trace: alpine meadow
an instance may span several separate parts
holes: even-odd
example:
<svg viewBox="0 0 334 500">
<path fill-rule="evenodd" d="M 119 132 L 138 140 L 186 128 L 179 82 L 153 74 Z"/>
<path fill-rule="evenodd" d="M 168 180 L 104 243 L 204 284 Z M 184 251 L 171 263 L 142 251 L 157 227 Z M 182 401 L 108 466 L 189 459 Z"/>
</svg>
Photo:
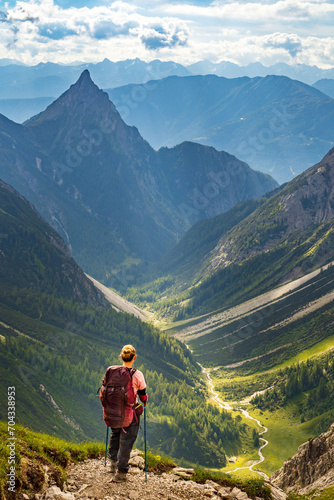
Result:
<svg viewBox="0 0 334 500">
<path fill-rule="evenodd" d="M 77 62 L 27 64 L 5 58 L 0 61 L 0 204 L 0 372 L 1 384 L 0 431 L 3 443 L 0 460 L 0 499 L 74 500 L 79 499 L 145 499 L 305 500 L 334 498 L 334 470 L 334 69 L 303 64 L 236 64 L 236 60 L 217 63 L 202 59 L 188 64 L 165 59 L 82 62 L 80 53 Z M 99 393 L 107 367 L 121 364 L 120 352 L 128 343 L 136 348 L 135 367 L 145 375 L 148 397 L 125 485 L 112 480 L 107 450 L 108 438 Z M 60 35 L 53 24 L 47 24 L 57 42 Z M 131 36 L 139 29 L 133 19 L 129 25 Z M 165 38 L 167 27 L 156 30 Z M 151 33 L 142 39 L 152 44 Z"/>
</svg>

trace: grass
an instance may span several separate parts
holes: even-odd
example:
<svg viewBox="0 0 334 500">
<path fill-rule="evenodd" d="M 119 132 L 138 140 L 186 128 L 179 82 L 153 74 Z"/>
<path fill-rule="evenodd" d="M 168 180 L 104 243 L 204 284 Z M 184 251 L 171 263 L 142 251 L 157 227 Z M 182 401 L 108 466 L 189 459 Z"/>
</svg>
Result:
<svg viewBox="0 0 334 500">
<path fill-rule="evenodd" d="M 296 454 L 300 445 L 316 435 L 315 429 L 319 428 L 325 414 L 320 415 L 313 419 L 302 423 L 298 405 L 300 397 L 296 397 L 288 404 L 274 411 L 262 411 L 250 405 L 246 405 L 249 413 L 267 427 L 268 431 L 262 436 L 268 440 L 268 445 L 263 449 L 264 461 L 255 467 L 269 476 L 283 465 L 284 461 Z M 215 386 L 225 401 L 234 401 L 241 399 L 257 390 L 262 389 L 273 383 L 276 374 L 282 368 L 321 355 L 326 351 L 333 348 L 334 342 L 334 336 L 332 336 L 270 370 L 242 377 L 237 370 L 230 372 L 226 370 L 213 371 L 211 373 Z M 230 464 L 222 471 L 227 472 L 235 468 L 250 465 L 247 461 L 252 458 L 247 455 L 241 456 L 235 464 Z M 247 477 L 251 471 L 244 470 L 233 473 L 234 477 L 240 477 L 240 473 Z"/>
<path fill-rule="evenodd" d="M 300 495 L 292 493 L 288 493 L 288 500 L 311 500 L 315 498 L 318 500 L 333 500 L 334 496 L 334 486 L 330 486 L 332 487 L 327 488 L 323 491 L 319 492 L 316 493 L 316 496 L 314 496 L 314 492 L 309 493 L 311 494 L 304 495 Z"/>
<path fill-rule="evenodd" d="M 173 469 L 176 465 L 173 460 L 168 457 L 164 455 L 157 455 L 153 454 L 149 449 L 147 452 L 147 468 L 149 472 L 153 472 L 158 473 L 167 472 Z M 146 454 L 142 453 L 141 454 L 141 455 L 144 459 L 145 455 Z"/>
<path fill-rule="evenodd" d="M 238 480 L 243 481 L 251 479 L 259 479 L 259 474 L 251 470 L 247 469 L 240 469 L 242 470 L 238 470 L 229 474 L 232 479 L 233 477 L 233 480 Z M 225 473 L 225 468 L 224 471 Z"/>
<path fill-rule="evenodd" d="M 317 500 L 333 500 L 334 496 L 334 486 L 333 486 L 329 488 L 328 488 L 322 492 L 318 495 L 317 496 Z"/>
<path fill-rule="evenodd" d="M 221 369 L 211 372 L 211 376 L 216 390 L 221 394 L 223 400 L 230 402 L 252 395 L 255 391 L 267 389 L 275 380 L 276 376 L 280 370 L 298 363 L 307 361 L 313 357 L 320 357 L 328 351 L 334 349 L 334 335 L 333 335 L 305 350 L 299 353 L 285 361 L 268 370 L 254 373 L 255 374 L 244 375 L 237 369 L 231 370 Z"/>
<path fill-rule="evenodd" d="M 266 411 L 262 412 L 258 409 L 248 409 L 251 416 L 257 418 L 268 428 L 268 432 L 262 436 L 269 441 L 268 445 L 263 450 L 263 454 L 265 458 L 263 462 L 256 467 L 270 476 L 276 470 L 283 466 L 285 460 L 290 459 L 297 451 L 299 446 L 310 438 L 314 436 L 314 429 L 323 416 L 321 416 L 304 423 L 300 423 L 300 416 L 294 410 L 294 405 L 290 404 L 273 412 Z"/>
<path fill-rule="evenodd" d="M 66 479 L 65 467 L 71 462 L 76 462 L 91 458 L 95 458 L 101 456 L 104 451 L 104 444 L 95 442 L 74 444 L 47 434 L 37 433 L 32 431 L 20 425 L 15 425 L 15 460 L 16 489 L 19 490 L 24 484 L 24 480 L 21 473 L 21 464 L 27 460 L 32 464 L 39 468 L 38 464 L 46 464 L 50 467 L 59 486 L 61 486 Z M 0 497 L 7 489 L 7 475 L 9 471 L 9 450 L 7 446 L 8 432 L 7 423 L 0 421 L 0 435 L 3 446 L 2 452 L 0 456 Z"/>
<path fill-rule="evenodd" d="M 244 454 L 237 456 L 237 460 L 233 463 L 228 463 L 228 465 L 222 469 L 222 472 L 227 473 L 231 473 L 235 469 L 241 467 L 246 467 L 251 466 L 253 462 L 258 460 L 259 456 L 257 451 L 255 448 L 252 452 L 245 452 Z M 244 469 L 233 472 L 233 477 L 254 477 L 259 478 L 258 474 L 254 473 L 248 469 Z"/>
<path fill-rule="evenodd" d="M 311 347 L 297 354 L 291 358 L 274 367 L 274 368 L 268 371 L 268 373 L 282 369 L 297 363 L 305 361 L 315 356 L 320 356 L 324 354 L 327 350 L 334 349 L 334 335 L 333 335 L 317 343 Z"/>
</svg>

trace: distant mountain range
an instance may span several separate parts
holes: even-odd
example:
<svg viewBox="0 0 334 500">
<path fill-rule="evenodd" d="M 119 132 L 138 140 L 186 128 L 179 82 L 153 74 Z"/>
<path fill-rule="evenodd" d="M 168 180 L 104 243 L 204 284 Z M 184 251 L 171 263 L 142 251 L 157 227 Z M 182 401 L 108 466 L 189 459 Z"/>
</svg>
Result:
<svg viewBox="0 0 334 500">
<path fill-rule="evenodd" d="M 126 122 L 137 127 L 145 138 L 156 148 L 163 146 L 171 146 L 185 140 L 190 140 L 213 146 L 217 149 L 228 151 L 250 164 L 254 168 L 269 173 L 280 183 L 286 182 L 312 165 L 332 147 L 334 134 L 334 100 L 314 88 L 300 82 L 281 76 L 273 76 L 250 78 L 246 77 L 233 79 L 208 75 L 187 77 L 170 77 L 145 85 L 130 85 L 108 91 L 111 98 Z"/>
<path fill-rule="evenodd" d="M 0 147 L 1 161 L 0 176 L 33 202 L 45 219 L 56 228 L 70 246 L 77 261 L 89 274 L 107 283 L 113 280 L 112 271 L 122 264 L 128 267 L 142 260 L 156 260 L 168 250 L 195 220 L 221 213 L 240 201 L 260 196 L 276 187 L 276 182 L 270 177 L 250 169 L 247 165 L 231 155 L 198 144 L 184 143 L 170 150 L 165 148 L 157 152 L 141 137 L 137 129 L 126 125 L 106 94 L 93 83 L 86 69 L 74 85 L 44 111 L 22 126 L 0 116 Z"/>
<path fill-rule="evenodd" d="M 246 76 L 251 78 L 259 76 L 276 75 L 289 77 L 311 85 L 322 79 L 334 79 L 334 69 L 323 70 L 314 66 L 301 65 L 289 66 L 283 62 L 267 68 L 260 63 L 253 63 L 246 66 L 239 66 L 233 63 L 224 61 L 216 64 L 209 61 L 201 61 L 190 65 L 186 67 L 172 61 L 153 60 L 148 63 L 137 59 L 114 62 L 107 59 L 96 64 L 88 63 L 79 63 L 67 66 L 51 63 L 41 63 L 35 66 L 27 66 L 10 59 L 0 59 L 0 76 L 2 84 L 0 91 L 0 112 L 12 120 L 21 123 L 42 110 L 79 78 L 80 74 L 87 68 L 90 72 L 93 79 L 100 88 L 113 88 L 130 84 L 138 84 L 145 83 L 151 80 L 159 80 L 168 76 L 184 76 L 213 74 L 229 78 L 236 78 Z M 39 98 L 47 99 L 47 104 Z M 25 99 L 30 99 L 26 104 Z"/>
<path fill-rule="evenodd" d="M 278 63 L 268 67 L 259 62 L 249 64 L 245 66 L 241 66 L 227 61 L 222 61 L 219 63 L 213 63 L 210 61 L 200 61 L 186 67 L 195 75 L 199 75 L 214 74 L 219 76 L 223 76 L 227 78 L 234 78 L 246 76 L 253 78 L 259 76 L 264 77 L 270 75 L 285 76 L 311 85 L 317 80 L 325 78 L 334 78 L 334 68 L 323 70 L 315 66 L 310 66 L 302 64 L 293 65 L 289 65 L 285 63 Z"/>
<path fill-rule="evenodd" d="M 0 113 L 21 124 L 44 109 L 56 99 L 50 96 L 59 94 L 75 81 L 83 68 L 88 67 L 100 87 L 111 88 L 109 94 L 125 122 L 138 128 L 142 136 L 157 149 L 162 146 L 173 146 L 184 141 L 196 141 L 231 153 L 245 161 L 254 168 L 270 174 L 280 183 L 288 181 L 316 162 L 333 144 L 333 80 L 327 78 L 318 81 L 311 87 L 282 76 L 276 76 L 227 79 L 223 77 L 205 76 L 190 77 L 190 70 L 171 62 L 152 61 L 148 63 L 135 59 L 114 63 L 108 60 L 95 64 L 64 66 L 48 63 L 31 67 L 10 65 L 0 66 L 5 99 L 0 99 Z M 288 69 L 305 73 L 307 67 L 290 67 L 284 64 L 274 68 L 277 73 L 285 73 L 293 77 L 299 76 Z M 213 71 L 215 65 L 203 62 L 191 67 L 193 71 Z M 266 74 L 266 68 L 257 63 L 248 74 Z M 324 76 L 322 71 L 315 67 L 311 70 L 314 77 Z M 244 74 L 240 67 L 238 72 L 230 71 L 226 73 L 229 77 Z M 235 65 L 227 62 L 223 67 L 232 69 Z M 223 70 L 216 65 L 216 73 L 221 74 Z M 117 86 L 129 82 L 139 82 L 126 86 Z M 178 74 L 179 78 L 167 77 Z"/>
<path fill-rule="evenodd" d="M 0 76 L 3 84 L 0 93 L 0 99 L 7 98 L 24 98 L 56 96 L 65 91 L 80 75 L 87 68 L 90 72 L 92 77 L 99 87 L 106 88 L 112 88 L 132 83 L 144 83 L 151 80 L 161 79 L 171 75 L 182 76 L 214 74 L 228 78 L 234 78 L 246 76 L 251 77 L 273 75 L 285 76 L 310 84 L 325 78 L 334 79 L 334 68 L 323 70 L 315 66 L 299 65 L 291 66 L 285 63 L 279 63 L 273 66 L 266 67 L 260 63 L 252 63 L 246 66 L 242 66 L 226 61 L 215 63 L 208 61 L 202 61 L 186 66 L 170 61 L 153 60 L 148 63 L 137 58 L 115 62 L 105 59 L 98 63 L 81 63 L 73 65 L 63 65 L 52 63 L 41 63 L 35 66 L 27 66 L 12 60 L 0 59 Z"/>
<path fill-rule="evenodd" d="M 334 79 L 323 79 L 314 83 L 313 86 L 325 94 L 327 94 L 329 97 L 334 98 Z"/>
<path fill-rule="evenodd" d="M 35 66 L 29 66 L 13 64 L 0 65 L 0 76 L 2 84 L 0 91 L 0 99 L 36 98 L 43 97 L 58 96 L 77 80 L 82 72 L 87 68 L 100 88 L 107 88 L 124 85 L 130 83 L 144 83 L 153 79 L 159 79 L 170 75 L 187 76 L 193 74 L 182 65 L 172 62 L 165 62 L 157 60 L 147 63 L 138 59 L 121 61 L 115 63 L 107 59 L 96 64 L 88 63 L 71 66 L 66 66 L 53 63 L 41 63 Z"/>
</svg>

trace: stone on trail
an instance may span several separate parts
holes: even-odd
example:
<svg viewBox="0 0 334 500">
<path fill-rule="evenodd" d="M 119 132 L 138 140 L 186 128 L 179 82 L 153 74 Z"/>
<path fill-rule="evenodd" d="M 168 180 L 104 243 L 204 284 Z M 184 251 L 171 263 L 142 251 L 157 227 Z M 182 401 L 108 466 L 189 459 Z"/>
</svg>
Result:
<svg viewBox="0 0 334 500">
<path fill-rule="evenodd" d="M 195 473 L 194 469 L 190 468 L 175 467 L 172 471 L 174 474 L 178 475 L 187 479 L 191 478 Z"/>
<path fill-rule="evenodd" d="M 136 466 L 134 467 L 139 467 L 140 469 L 144 469 L 145 467 L 145 459 L 138 455 L 135 456 L 129 459 L 129 465 Z"/>
<path fill-rule="evenodd" d="M 49 487 L 45 494 L 45 500 L 75 500 L 75 498 L 72 494 L 68 493 L 62 492 L 59 487 L 55 486 Z"/>
<path fill-rule="evenodd" d="M 139 495 L 138 491 L 131 491 L 128 496 L 129 500 L 138 500 L 140 497 L 140 493 Z"/>
<path fill-rule="evenodd" d="M 249 500 L 249 499 L 248 495 L 244 492 L 240 491 L 241 492 L 237 494 L 236 497 L 237 500 Z"/>
<path fill-rule="evenodd" d="M 219 497 L 223 500 L 234 500 L 234 497 L 231 496 L 231 494 L 224 491 L 220 491 L 219 493 Z"/>
<path fill-rule="evenodd" d="M 233 498 L 231 494 L 231 490 L 232 488 L 227 487 L 229 486 L 221 486 L 218 491 L 219 496 L 224 500 L 230 500 L 230 498 Z"/>
<path fill-rule="evenodd" d="M 132 458 L 139 455 L 143 453 L 143 452 L 137 449 L 133 450 L 132 450 L 130 454 L 131 459 Z"/>
<path fill-rule="evenodd" d="M 138 467 L 130 467 L 129 472 L 131 474 L 138 474 L 142 473 L 142 470 Z"/>
<path fill-rule="evenodd" d="M 80 488 L 78 492 L 76 493 L 79 494 L 80 494 L 89 487 L 89 484 L 83 484 Z"/>
<path fill-rule="evenodd" d="M 210 486 L 216 490 L 217 491 L 219 491 L 221 487 L 218 483 L 216 483 L 213 481 L 208 479 L 208 480 L 205 481 L 205 484 Z"/>
</svg>

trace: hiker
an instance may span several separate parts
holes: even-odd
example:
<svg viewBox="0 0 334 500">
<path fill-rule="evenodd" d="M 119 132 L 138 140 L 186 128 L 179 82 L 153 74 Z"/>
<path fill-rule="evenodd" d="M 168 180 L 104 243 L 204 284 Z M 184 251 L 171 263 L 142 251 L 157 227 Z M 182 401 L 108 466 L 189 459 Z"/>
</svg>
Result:
<svg viewBox="0 0 334 500">
<path fill-rule="evenodd" d="M 123 362 L 123 366 L 110 366 L 106 371 L 101 388 L 100 397 L 103 409 L 105 423 L 111 428 L 111 434 L 109 448 L 109 457 L 111 460 L 111 472 L 116 473 L 112 480 L 116 482 L 122 482 L 126 481 L 126 477 L 129 467 L 128 463 L 131 451 L 138 434 L 140 414 L 142 413 L 143 409 L 142 405 L 138 402 L 137 395 L 145 406 L 149 398 L 146 392 L 146 383 L 142 372 L 131 367 L 137 358 L 135 348 L 131 345 L 125 345 L 122 349 L 120 356 Z"/>
</svg>

